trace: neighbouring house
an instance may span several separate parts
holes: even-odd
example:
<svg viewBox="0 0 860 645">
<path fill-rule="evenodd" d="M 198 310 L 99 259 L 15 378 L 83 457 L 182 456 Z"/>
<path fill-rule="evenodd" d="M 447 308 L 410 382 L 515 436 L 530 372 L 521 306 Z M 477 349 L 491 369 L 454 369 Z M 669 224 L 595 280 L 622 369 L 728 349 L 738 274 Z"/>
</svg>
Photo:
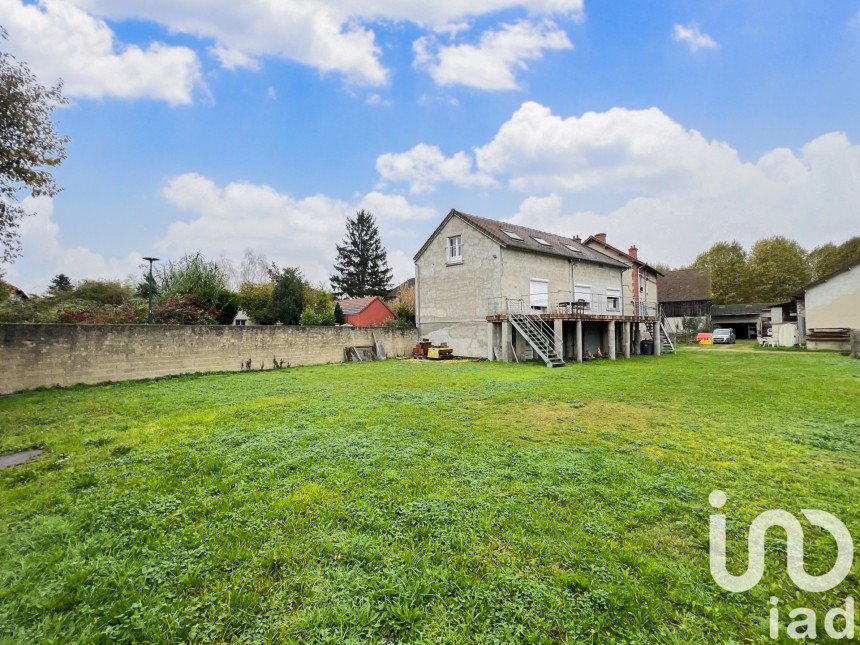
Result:
<svg viewBox="0 0 860 645">
<path fill-rule="evenodd" d="M 763 335 L 772 322 L 772 309 L 780 303 L 748 303 L 746 304 L 738 304 L 712 305 L 710 311 L 711 322 L 714 327 L 734 329 L 737 339 L 755 339 Z"/>
<path fill-rule="evenodd" d="M 241 326 L 252 325 L 254 324 L 249 317 L 247 313 L 243 310 L 239 310 L 233 320 L 233 325 L 237 326 Z"/>
<path fill-rule="evenodd" d="M 404 281 L 390 291 L 386 299 L 389 302 L 398 300 L 404 293 L 408 293 L 410 290 L 414 290 L 415 284 L 415 278 L 413 277 Z"/>
<path fill-rule="evenodd" d="M 811 350 L 826 349 L 851 350 L 851 334 L 860 335 L 860 262 L 850 267 L 834 273 L 809 284 L 796 296 L 799 342 Z"/>
<path fill-rule="evenodd" d="M 366 327 L 381 326 L 385 321 L 395 319 L 396 315 L 380 297 L 376 296 L 361 298 L 345 299 L 338 301 L 343 312 L 345 323 L 358 327 Z"/>
<path fill-rule="evenodd" d="M 452 209 L 416 254 L 416 321 L 420 337 L 451 346 L 456 355 L 506 361 L 539 358 L 549 365 L 564 365 L 564 359 L 582 360 L 602 354 L 614 359 L 617 352 L 627 356 L 640 350 L 639 340 L 659 324 L 657 301 L 641 299 L 642 308 L 635 308 L 624 299 L 624 273 L 630 270 L 630 265 L 582 243 L 576 239 L 460 212 Z M 657 333 L 655 353 L 661 353 L 664 339 Z"/>
<path fill-rule="evenodd" d="M 658 292 L 660 306 L 670 328 L 675 332 L 683 330 L 694 331 L 708 328 L 710 324 L 711 306 L 711 291 L 709 271 L 704 269 L 681 269 L 666 273 L 658 278 Z"/>
<path fill-rule="evenodd" d="M 638 250 L 637 246 L 630 246 L 627 252 L 608 244 L 605 233 L 598 233 L 587 238 L 584 244 L 629 266 L 630 270 L 624 272 L 623 277 L 622 296 L 625 302 L 633 306 L 634 310 L 638 310 L 650 301 L 659 301 L 657 280 L 664 274 L 638 258 Z M 574 237 L 574 241 L 579 241 L 579 237 Z"/>
</svg>

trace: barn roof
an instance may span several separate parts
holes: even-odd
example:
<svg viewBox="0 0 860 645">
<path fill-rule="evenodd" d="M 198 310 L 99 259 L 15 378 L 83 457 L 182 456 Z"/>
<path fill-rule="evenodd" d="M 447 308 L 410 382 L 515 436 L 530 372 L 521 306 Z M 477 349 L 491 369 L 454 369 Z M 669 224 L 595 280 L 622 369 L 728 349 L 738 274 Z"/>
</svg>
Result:
<svg viewBox="0 0 860 645">
<path fill-rule="evenodd" d="M 657 283 L 658 295 L 660 302 L 674 302 L 705 301 L 711 299 L 710 290 L 710 275 L 707 269 L 682 269 L 668 272 L 665 276 L 659 277 Z"/>
</svg>

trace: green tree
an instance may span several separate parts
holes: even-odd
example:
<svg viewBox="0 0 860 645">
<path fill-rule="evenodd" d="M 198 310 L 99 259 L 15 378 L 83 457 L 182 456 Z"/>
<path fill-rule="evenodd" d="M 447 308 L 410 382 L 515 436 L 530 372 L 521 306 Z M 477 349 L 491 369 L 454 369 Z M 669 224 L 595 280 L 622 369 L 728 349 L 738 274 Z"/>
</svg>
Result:
<svg viewBox="0 0 860 645">
<path fill-rule="evenodd" d="M 241 287 L 239 293 L 239 304 L 241 309 L 244 310 L 253 321 L 258 324 L 271 324 L 276 321 L 268 319 L 267 312 L 268 305 L 274 291 L 275 286 L 272 282 L 264 283 L 245 282 Z"/>
<path fill-rule="evenodd" d="M 300 320 L 300 324 L 305 325 L 320 325 L 329 326 L 334 325 L 336 321 L 334 312 L 332 294 L 324 290 L 320 290 L 317 294 L 314 302 L 307 305 L 302 313 Z"/>
<path fill-rule="evenodd" d="M 305 281 L 299 268 L 291 267 L 280 270 L 275 279 L 274 289 L 266 309 L 266 317 L 273 322 L 280 322 L 287 325 L 294 325 L 299 323 L 301 315 L 304 309 L 304 295 Z"/>
<path fill-rule="evenodd" d="M 336 302 L 334 308 L 334 320 L 336 325 L 343 325 L 345 321 L 345 317 L 342 309 L 339 302 Z"/>
<path fill-rule="evenodd" d="M 48 294 L 54 296 L 58 296 L 71 293 L 73 289 L 72 283 L 69 277 L 65 274 L 61 273 L 52 278 L 48 288 Z"/>
<path fill-rule="evenodd" d="M 336 273 L 329 279 L 337 295 L 354 298 L 372 296 L 385 297 L 391 289 L 392 272 L 387 263 L 387 253 L 381 242 L 378 230 L 373 215 L 365 210 L 359 210 L 354 218 L 348 218 L 346 226 L 346 236 L 342 244 L 336 247 L 338 253 L 334 268 Z"/>
<path fill-rule="evenodd" d="M 787 301 L 803 287 L 811 281 L 811 272 L 806 251 L 798 243 L 781 236 L 777 236 L 760 240 L 753 246 L 749 261 L 749 265 L 753 282 L 753 299 L 759 302 L 780 302 Z"/>
<path fill-rule="evenodd" d="M 852 266 L 860 262 L 860 236 L 856 236 L 839 245 L 829 243 L 819 246 L 809 253 L 809 262 L 811 267 L 813 280 L 817 280 Z"/>
<path fill-rule="evenodd" d="M 739 242 L 717 242 L 707 251 L 699 255 L 693 264 L 694 268 L 709 270 L 710 274 L 712 301 L 716 304 L 743 303 L 752 301 L 751 276 L 746 252 Z"/>
<path fill-rule="evenodd" d="M 0 261 L 10 261 L 20 254 L 18 230 L 22 218 L 28 214 L 19 201 L 22 191 L 34 196 L 54 196 L 60 191 L 48 169 L 59 166 L 65 158 L 65 147 L 69 138 L 59 136 L 51 118 L 56 107 L 65 103 L 61 84 L 51 87 L 41 85 L 25 63 L 19 61 L 9 53 L 0 51 Z M 0 26 L 0 39 L 7 39 L 7 32 Z"/>
</svg>

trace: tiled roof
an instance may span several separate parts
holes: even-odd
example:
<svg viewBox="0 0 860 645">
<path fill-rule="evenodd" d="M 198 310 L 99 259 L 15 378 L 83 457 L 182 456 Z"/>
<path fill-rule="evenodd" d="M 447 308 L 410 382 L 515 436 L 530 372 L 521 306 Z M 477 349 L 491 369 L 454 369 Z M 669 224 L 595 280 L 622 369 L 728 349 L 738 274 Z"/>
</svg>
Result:
<svg viewBox="0 0 860 645">
<path fill-rule="evenodd" d="M 627 265 L 582 244 L 574 242 L 572 238 L 495 220 L 462 213 L 452 209 L 448 216 L 416 255 L 416 258 L 421 255 L 431 241 L 449 218 L 453 216 L 459 217 L 504 247 L 514 248 L 602 264 L 627 269 Z M 505 234 L 504 231 L 513 232 L 523 240 L 514 239 Z M 537 242 L 534 237 L 541 238 L 548 242 L 549 246 Z M 568 245 L 576 250 L 572 250 L 563 245 Z"/>
<path fill-rule="evenodd" d="M 660 276 L 664 275 L 662 272 L 640 259 L 634 257 L 628 253 L 605 242 L 601 242 L 595 235 L 590 235 L 583 243 L 591 248 L 590 244 L 593 242 L 613 251 L 618 254 L 630 260 L 631 263 L 636 263 L 652 271 Z"/>
<path fill-rule="evenodd" d="M 658 277 L 657 284 L 658 294 L 660 302 L 672 302 L 705 301 L 711 299 L 710 290 L 710 278 L 709 271 L 704 269 L 682 269 L 668 272 L 665 276 Z"/>
<path fill-rule="evenodd" d="M 372 295 L 371 297 L 367 297 L 351 299 L 346 299 L 338 301 L 345 316 L 346 315 L 357 315 L 366 309 L 377 297 Z"/>
</svg>

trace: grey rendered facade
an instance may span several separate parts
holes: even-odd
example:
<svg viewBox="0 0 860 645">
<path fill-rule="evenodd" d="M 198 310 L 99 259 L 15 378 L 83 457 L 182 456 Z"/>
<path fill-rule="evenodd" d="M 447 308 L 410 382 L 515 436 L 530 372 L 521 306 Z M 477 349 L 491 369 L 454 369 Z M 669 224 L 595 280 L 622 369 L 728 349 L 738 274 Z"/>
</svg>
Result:
<svg viewBox="0 0 860 645">
<path fill-rule="evenodd" d="M 536 348 L 515 318 L 541 328 L 552 341 L 559 356 L 577 361 L 600 353 L 614 358 L 616 353 L 627 355 L 638 350 L 637 340 L 645 330 L 641 325 L 653 324 L 657 316 L 656 302 L 648 309 L 634 306 L 624 298 L 625 272 L 631 269 L 628 265 L 566 237 L 465 214 L 452 210 L 415 256 L 416 276 L 416 317 L 420 337 L 453 347 L 457 355 L 507 361 L 533 358 Z"/>
</svg>

